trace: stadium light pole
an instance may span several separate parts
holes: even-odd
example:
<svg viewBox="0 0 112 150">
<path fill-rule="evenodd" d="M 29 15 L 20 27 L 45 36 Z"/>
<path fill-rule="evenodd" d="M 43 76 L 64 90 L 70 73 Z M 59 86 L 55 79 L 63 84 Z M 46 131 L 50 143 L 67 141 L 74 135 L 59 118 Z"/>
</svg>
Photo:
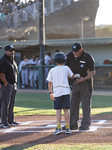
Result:
<svg viewBox="0 0 112 150">
<path fill-rule="evenodd" d="M 87 16 L 85 17 L 81 17 L 81 38 L 83 38 L 83 33 L 84 35 L 83 30 L 83 21 L 86 21 L 90 19 L 91 18 Z"/>
<path fill-rule="evenodd" d="M 43 69 L 44 61 L 44 57 L 45 43 L 45 20 L 44 5 L 44 0 L 39 0 L 39 40 L 40 50 L 40 54 L 41 66 L 39 66 L 39 89 L 43 89 L 44 85 L 44 73 Z"/>
</svg>

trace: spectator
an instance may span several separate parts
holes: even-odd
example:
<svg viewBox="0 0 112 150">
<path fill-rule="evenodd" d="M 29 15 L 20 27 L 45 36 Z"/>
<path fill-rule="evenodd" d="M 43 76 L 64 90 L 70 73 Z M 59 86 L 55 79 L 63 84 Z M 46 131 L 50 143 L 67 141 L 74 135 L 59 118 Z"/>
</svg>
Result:
<svg viewBox="0 0 112 150">
<path fill-rule="evenodd" d="M 31 5 L 28 4 L 26 8 L 26 9 L 28 16 L 28 20 L 32 18 L 33 9 Z"/>
<path fill-rule="evenodd" d="M 57 48 L 55 51 L 55 54 L 59 52 L 59 50 Z M 54 61 L 53 59 L 53 64 L 56 65 Z"/>
<path fill-rule="evenodd" d="M 57 49 L 56 48 L 55 53 L 58 53 L 60 51 Z"/>
<path fill-rule="evenodd" d="M 28 68 L 21 68 L 24 66 L 28 66 L 28 57 L 24 56 L 22 61 L 20 63 L 19 67 L 19 71 L 21 75 L 22 85 L 21 87 L 23 88 L 28 87 Z"/>
<path fill-rule="evenodd" d="M 29 0 L 28 3 L 30 5 L 34 4 L 33 3 L 32 0 Z"/>
<path fill-rule="evenodd" d="M 13 20 L 14 28 L 18 28 L 19 18 L 18 8 L 17 10 L 16 6 L 13 12 Z"/>
<path fill-rule="evenodd" d="M 38 86 L 38 82 L 39 72 L 38 68 L 36 68 L 34 74 L 34 87 L 37 88 Z M 37 59 L 36 63 L 36 66 L 39 66 L 40 65 L 40 61 L 39 56 L 36 56 L 36 61 Z"/>
<path fill-rule="evenodd" d="M 6 22 L 5 24 L 6 19 L 5 21 L 6 18 L 5 11 L 4 9 L 1 14 L 1 24 L 3 28 L 6 27 Z"/>
<path fill-rule="evenodd" d="M 48 52 L 48 56 L 52 59 L 51 60 L 49 64 L 50 65 L 54 64 L 53 63 L 53 58 L 51 56 L 51 52 Z"/>
<path fill-rule="evenodd" d="M 23 9 L 22 14 L 22 22 L 28 22 L 28 15 L 25 9 L 24 11 Z"/>
<path fill-rule="evenodd" d="M 37 87 L 35 83 L 34 82 L 34 77 L 35 69 L 33 68 L 31 68 L 29 73 L 30 87 L 32 88 L 36 88 Z M 37 62 L 35 55 L 33 55 L 31 60 L 29 64 L 31 67 L 36 66 L 36 62 Z"/>
<path fill-rule="evenodd" d="M 51 61 L 52 61 L 50 57 L 48 55 L 46 51 L 44 53 L 44 61 L 45 65 L 50 65 Z M 44 69 L 45 73 L 45 89 L 47 89 L 47 80 L 46 80 L 49 70 L 48 66 L 47 68 Z"/>
</svg>

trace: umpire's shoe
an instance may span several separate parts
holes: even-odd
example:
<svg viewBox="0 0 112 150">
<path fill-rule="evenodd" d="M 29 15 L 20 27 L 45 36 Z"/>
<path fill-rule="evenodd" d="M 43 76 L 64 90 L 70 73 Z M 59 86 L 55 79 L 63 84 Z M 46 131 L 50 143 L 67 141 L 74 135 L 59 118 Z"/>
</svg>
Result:
<svg viewBox="0 0 112 150">
<path fill-rule="evenodd" d="M 70 130 L 77 130 L 78 129 L 78 125 L 74 125 L 76 126 L 70 126 Z"/>
<path fill-rule="evenodd" d="M 70 130 L 77 130 L 78 128 L 77 124 L 76 126 L 70 126 Z M 61 130 L 66 130 L 66 126 L 65 126 L 61 128 L 63 129 Z"/>
<path fill-rule="evenodd" d="M 7 123 L 6 124 L 2 124 L 1 123 L 0 128 L 10 128 L 11 126 L 11 125 Z"/>
<path fill-rule="evenodd" d="M 18 126 L 20 124 L 18 122 L 14 121 L 13 122 L 9 124 L 12 126 Z"/>
<path fill-rule="evenodd" d="M 79 128 L 79 130 L 89 130 L 89 126 L 83 125 L 82 124 Z"/>
</svg>

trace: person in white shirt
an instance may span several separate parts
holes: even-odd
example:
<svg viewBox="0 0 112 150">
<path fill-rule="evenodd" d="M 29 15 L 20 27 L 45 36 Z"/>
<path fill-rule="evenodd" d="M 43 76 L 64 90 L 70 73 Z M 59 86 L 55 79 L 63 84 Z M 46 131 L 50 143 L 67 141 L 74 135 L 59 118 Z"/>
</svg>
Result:
<svg viewBox="0 0 112 150">
<path fill-rule="evenodd" d="M 19 71 L 21 76 L 22 84 L 21 88 L 24 88 L 28 86 L 28 68 L 22 68 L 23 66 L 27 66 L 28 64 L 28 58 L 25 56 L 24 56 L 22 61 L 20 62 L 19 67 Z"/>
<path fill-rule="evenodd" d="M 55 67 L 50 69 L 50 70 L 47 77 L 48 85 L 48 86 L 50 97 L 53 101 L 54 99 L 54 109 L 56 109 L 57 126 L 56 131 L 53 133 L 56 135 L 62 133 L 61 128 L 61 113 L 62 109 L 64 110 L 65 118 L 65 124 L 66 122 L 65 129 L 65 133 L 69 134 L 72 132 L 69 129 L 69 117 L 70 101 L 70 87 L 68 81 L 68 77 L 70 78 L 72 77 L 73 79 L 74 75 L 72 71 L 71 71 L 69 67 L 64 65 L 66 61 L 66 58 L 64 53 L 60 52 L 54 55 L 54 62 L 58 65 Z M 52 90 L 53 88 L 53 92 Z"/>
<path fill-rule="evenodd" d="M 32 88 L 36 88 L 36 86 L 34 80 L 34 74 L 36 69 L 32 67 L 35 66 L 36 66 L 36 62 L 37 62 L 35 55 L 33 55 L 31 60 L 29 61 L 29 65 L 33 68 L 30 68 L 29 76 L 30 84 L 31 89 Z"/>
<path fill-rule="evenodd" d="M 44 53 L 44 61 L 45 65 L 51 65 L 52 60 L 49 55 L 48 55 L 46 51 Z M 45 73 L 45 89 L 47 89 L 47 80 L 46 80 L 49 70 L 49 68 L 45 67 L 44 71 Z"/>
</svg>

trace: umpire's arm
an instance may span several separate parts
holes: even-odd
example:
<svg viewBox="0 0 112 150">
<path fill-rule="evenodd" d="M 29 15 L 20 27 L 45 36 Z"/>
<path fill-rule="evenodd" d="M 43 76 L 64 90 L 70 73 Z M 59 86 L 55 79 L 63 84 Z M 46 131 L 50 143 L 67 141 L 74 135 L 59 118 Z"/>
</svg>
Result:
<svg viewBox="0 0 112 150">
<path fill-rule="evenodd" d="M 8 83 L 7 81 L 4 73 L 0 73 L 0 78 L 3 82 L 6 87 Z"/>
<path fill-rule="evenodd" d="M 95 75 L 95 71 L 89 71 L 88 75 L 85 77 L 81 77 L 80 79 L 76 79 L 77 83 L 84 82 L 89 79 L 93 77 Z"/>
</svg>

